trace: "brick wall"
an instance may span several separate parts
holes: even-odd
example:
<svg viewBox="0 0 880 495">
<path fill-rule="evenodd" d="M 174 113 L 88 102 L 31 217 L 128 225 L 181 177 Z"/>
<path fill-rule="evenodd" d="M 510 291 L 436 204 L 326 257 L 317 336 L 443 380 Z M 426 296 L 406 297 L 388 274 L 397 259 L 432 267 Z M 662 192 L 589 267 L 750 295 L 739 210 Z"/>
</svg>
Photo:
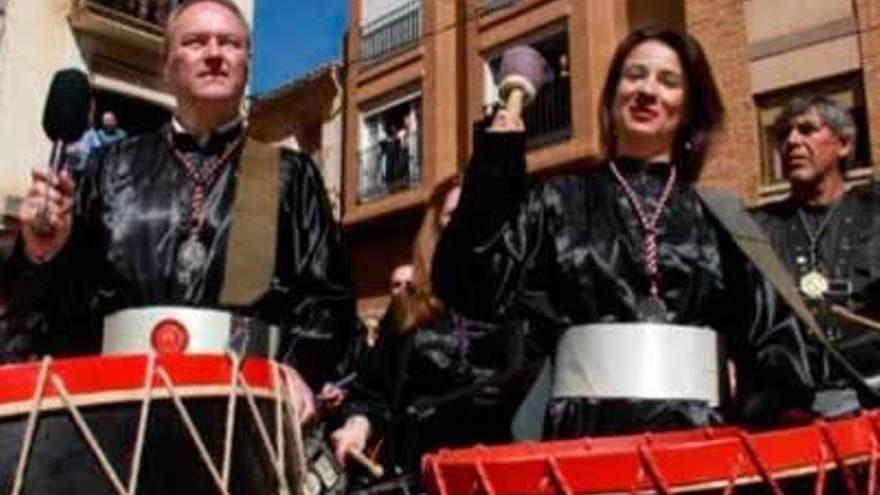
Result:
<svg viewBox="0 0 880 495">
<path fill-rule="evenodd" d="M 880 4 L 875 0 L 854 0 L 860 35 L 859 36 L 868 120 L 871 124 L 870 137 L 872 147 L 871 152 L 872 161 L 876 171 L 880 166 Z"/>
<path fill-rule="evenodd" d="M 751 92 L 745 19 L 741 0 L 686 0 L 685 15 L 687 30 L 701 42 L 707 54 L 723 98 L 727 113 L 726 125 L 712 149 L 702 177 L 702 183 L 731 188 L 748 200 L 753 200 L 757 197 L 760 169 L 760 158 L 756 112 Z"/>
</svg>

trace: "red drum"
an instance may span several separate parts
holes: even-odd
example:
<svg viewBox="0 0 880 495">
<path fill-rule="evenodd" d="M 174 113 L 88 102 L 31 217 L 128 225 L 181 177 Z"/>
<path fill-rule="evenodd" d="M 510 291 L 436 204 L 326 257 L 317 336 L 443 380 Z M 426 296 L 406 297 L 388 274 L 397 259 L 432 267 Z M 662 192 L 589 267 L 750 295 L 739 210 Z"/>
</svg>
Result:
<svg viewBox="0 0 880 495">
<path fill-rule="evenodd" d="M 626 493 L 837 493 L 876 494 L 878 461 L 880 457 L 880 413 L 866 412 L 859 417 L 751 434 L 734 427 L 709 428 L 677 432 L 507 445 L 442 451 L 425 457 L 423 464 L 424 485 L 429 494 L 491 494 L 496 495 Z"/>
<path fill-rule="evenodd" d="M 242 362 L 224 356 L 178 355 L 130 356 L 71 359 L 0 367 L 0 494 L 194 494 L 319 493 L 341 481 L 339 476 L 327 468 L 318 473 L 308 471 L 296 408 L 279 366 L 269 361 L 248 358 Z"/>
</svg>

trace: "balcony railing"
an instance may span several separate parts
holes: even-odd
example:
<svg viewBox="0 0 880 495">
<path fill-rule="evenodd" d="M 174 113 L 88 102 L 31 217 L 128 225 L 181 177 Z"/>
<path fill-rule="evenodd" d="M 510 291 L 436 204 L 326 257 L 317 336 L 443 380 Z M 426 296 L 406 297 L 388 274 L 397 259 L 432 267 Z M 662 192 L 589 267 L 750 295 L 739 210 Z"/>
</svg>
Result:
<svg viewBox="0 0 880 495">
<path fill-rule="evenodd" d="M 168 14 L 180 0 L 76 0 L 79 6 L 106 16 L 159 33 L 163 31 Z"/>
<path fill-rule="evenodd" d="M 515 4 L 518 0 L 483 0 L 480 5 L 479 11 L 480 15 L 487 15 L 493 12 L 506 8 Z"/>
<path fill-rule="evenodd" d="M 420 133 L 415 132 L 402 139 L 385 139 L 374 145 L 359 152 L 359 181 L 358 202 L 363 203 L 383 197 L 391 193 L 410 188 L 418 184 L 421 177 L 421 160 Z"/>
<path fill-rule="evenodd" d="M 422 25 L 422 17 L 421 0 L 413 0 L 378 18 L 365 25 L 361 29 L 361 61 L 364 66 L 372 65 L 417 46 L 421 37 Z"/>
<path fill-rule="evenodd" d="M 571 94 L 570 81 L 568 77 L 560 77 L 545 84 L 539 91 L 533 103 L 525 108 L 523 117 L 527 130 L 527 146 L 536 147 L 567 139 L 571 136 Z"/>
</svg>

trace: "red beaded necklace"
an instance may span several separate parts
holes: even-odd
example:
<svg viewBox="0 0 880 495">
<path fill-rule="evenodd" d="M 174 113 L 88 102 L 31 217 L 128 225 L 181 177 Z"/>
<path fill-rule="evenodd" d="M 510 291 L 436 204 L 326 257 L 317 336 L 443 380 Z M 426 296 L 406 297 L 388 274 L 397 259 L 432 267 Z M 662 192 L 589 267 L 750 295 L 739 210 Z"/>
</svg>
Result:
<svg viewBox="0 0 880 495">
<path fill-rule="evenodd" d="M 201 167 L 202 171 L 180 150 L 174 144 L 172 131 L 170 126 L 166 133 L 166 139 L 177 161 L 182 167 L 193 186 L 189 204 L 190 218 L 189 235 L 179 248 L 177 257 L 178 271 L 178 276 L 181 283 L 186 285 L 190 283 L 195 272 L 203 269 L 207 261 L 207 250 L 198 238 L 205 220 L 204 207 L 206 192 L 221 174 L 235 151 L 239 149 L 244 140 L 244 132 L 227 144 L 223 151 Z"/>
<path fill-rule="evenodd" d="M 649 216 L 641 200 L 630 184 L 623 176 L 613 161 L 609 161 L 609 166 L 614 177 L 623 190 L 638 219 L 644 233 L 643 248 L 649 285 L 649 296 L 648 300 L 640 302 L 637 309 L 640 314 L 640 318 L 650 321 L 665 321 L 667 316 L 665 305 L 660 297 L 659 289 L 660 277 L 658 258 L 658 235 L 657 224 L 664 211 L 677 176 L 677 171 L 674 165 L 670 165 L 670 173 L 655 209 Z"/>
</svg>

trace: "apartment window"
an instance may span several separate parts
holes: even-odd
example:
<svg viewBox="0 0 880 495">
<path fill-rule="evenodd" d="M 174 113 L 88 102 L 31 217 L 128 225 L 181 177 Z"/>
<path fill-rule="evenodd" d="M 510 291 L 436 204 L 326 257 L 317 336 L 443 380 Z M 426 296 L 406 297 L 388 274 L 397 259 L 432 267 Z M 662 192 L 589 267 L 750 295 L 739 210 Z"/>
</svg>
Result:
<svg viewBox="0 0 880 495">
<path fill-rule="evenodd" d="M 360 59 L 363 66 L 370 66 L 408 50 L 418 45 L 421 36 L 422 24 L 422 17 L 421 0 L 362 0 L 361 50 Z"/>
<path fill-rule="evenodd" d="M 360 203 L 368 202 L 417 185 L 421 178 L 421 96 L 417 93 L 403 98 L 365 114 L 362 118 L 360 136 L 358 199 Z"/>
<path fill-rule="evenodd" d="M 527 143 L 529 147 L 539 147 L 565 140 L 571 137 L 572 130 L 571 115 L 571 89 L 567 31 L 564 25 L 557 25 L 534 34 L 514 44 L 528 44 L 542 54 L 548 63 L 545 85 L 539 89 L 535 99 L 524 111 L 523 117 L 527 133 Z M 486 91 L 484 96 L 487 106 L 494 105 L 497 101 L 498 72 L 504 50 L 513 45 L 507 45 L 491 52 L 486 58 Z"/>
<path fill-rule="evenodd" d="M 858 130 L 856 142 L 855 159 L 844 172 L 851 175 L 855 170 L 870 167 L 870 151 L 869 128 L 865 103 L 864 90 L 861 71 L 846 75 L 812 82 L 756 96 L 757 102 L 762 164 L 761 169 L 761 186 L 768 187 L 784 185 L 785 181 L 782 172 L 782 165 L 773 133 L 773 124 L 788 101 L 795 97 L 820 94 L 830 97 L 848 109 L 854 120 Z"/>
</svg>

